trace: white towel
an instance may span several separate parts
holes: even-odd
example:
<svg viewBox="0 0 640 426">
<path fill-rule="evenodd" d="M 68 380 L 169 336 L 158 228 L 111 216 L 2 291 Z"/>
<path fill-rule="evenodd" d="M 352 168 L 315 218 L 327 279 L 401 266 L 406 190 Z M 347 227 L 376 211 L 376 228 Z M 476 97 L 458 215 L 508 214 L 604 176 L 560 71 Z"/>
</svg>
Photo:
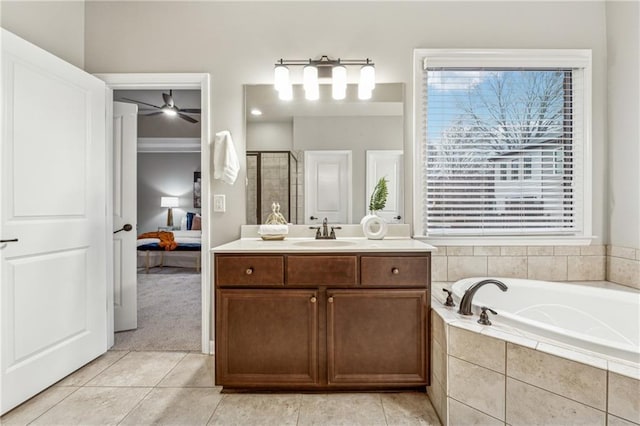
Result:
<svg viewBox="0 0 640 426">
<path fill-rule="evenodd" d="M 214 179 L 219 179 L 231 185 L 235 182 L 240 168 L 240 166 L 233 142 L 229 131 L 225 130 L 217 133 L 216 132 L 213 149 L 213 175 Z"/>
<path fill-rule="evenodd" d="M 284 235 L 288 234 L 288 226 L 286 225 L 268 225 L 262 224 L 264 225 L 260 225 L 258 233 L 261 235 Z"/>
</svg>

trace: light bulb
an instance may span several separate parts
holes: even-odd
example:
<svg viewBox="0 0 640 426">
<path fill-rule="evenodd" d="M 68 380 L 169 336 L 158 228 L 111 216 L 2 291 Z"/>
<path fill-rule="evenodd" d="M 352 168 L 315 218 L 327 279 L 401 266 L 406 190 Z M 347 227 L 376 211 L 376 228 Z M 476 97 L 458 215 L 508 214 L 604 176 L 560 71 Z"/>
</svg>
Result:
<svg viewBox="0 0 640 426">
<path fill-rule="evenodd" d="M 291 84 L 287 84 L 278 91 L 280 100 L 289 101 L 293 99 L 293 93 L 292 86 Z"/>
<path fill-rule="evenodd" d="M 368 64 L 361 67 L 360 73 L 360 80 L 359 84 L 364 86 L 372 90 L 375 88 L 375 69 L 373 65 Z"/>
<path fill-rule="evenodd" d="M 276 65 L 274 71 L 274 85 L 277 91 L 281 91 L 283 87 L 289 84 L 289 70 L 287 66 L 281 65 Z"/>
<path fill-rule="evenodd" d="M 332 67 L 332 95 L 333 99 L 340 100 L 346 98 L 347 76 L 347 72 L 345 67 L 341 65 Z"/>
<path fill-rule="evenodd" d="M 170 116 L 175 116 L 177 115 L 177 111 L 170 107 L 163 107 L 162 110 L 163 113 Z"/>
<path fill-rule="evenodd" d="M 308 65 L 303 68 L 303 83 L 305 90 L 314 86 L 318 87 L 318 70 L 316 66 Z"/>
</svg>

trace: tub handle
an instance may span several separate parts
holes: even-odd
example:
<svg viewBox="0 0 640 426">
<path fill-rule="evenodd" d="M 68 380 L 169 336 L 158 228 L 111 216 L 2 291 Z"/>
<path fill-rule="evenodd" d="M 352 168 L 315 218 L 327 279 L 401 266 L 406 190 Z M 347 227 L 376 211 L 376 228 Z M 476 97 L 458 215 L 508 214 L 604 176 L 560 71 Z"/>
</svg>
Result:
<svg viewBox="0 0 640 426">
<path fill-rule="evenodd" d="M 456 306 L 454 302 L 452 297 L 452 293 L 450 290 L 443 288 L 442 290 L 447 293 L 446 301 L 445 302 L 445 306 L 451 307 L 455 307 Z"/>
<path fill-rule="evenodd" d="M 497 312 L 490 308 L 485 306 L 483 306 L 482 308 L 481 306 L 481 311 L 479 320 L 477 321 L 478 323 L 483 325 L 487 325 L 487 326 L 492 324 L 490 320 L 489 321 L 489 316 L 487 312 L 488 311 L 497 316 Z"/>
</svg>

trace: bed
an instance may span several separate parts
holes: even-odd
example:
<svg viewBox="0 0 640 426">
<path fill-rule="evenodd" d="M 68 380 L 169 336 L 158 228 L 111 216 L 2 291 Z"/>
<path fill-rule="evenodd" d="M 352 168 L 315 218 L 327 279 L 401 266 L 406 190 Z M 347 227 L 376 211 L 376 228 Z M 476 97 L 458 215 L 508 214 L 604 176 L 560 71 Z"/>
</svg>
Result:
<svg viewBox="0 0 640 426">
<path fill-rule="evenodd" d="M 137 254 L 138 252 L 137 264 L 138 268 L 144 268 L 147 274 L 150 268 L 167 266 L 188 267 L 195 267 L 197 272 L 200 272 L 201 264 L 201 230 L 176 230 L 171 232 L 173 232 L 177 247 L 173 250 L 168 251 L 159 245 L 161 239 L 155 238 L 143 238 L 137 240 Z"/>
</svg>

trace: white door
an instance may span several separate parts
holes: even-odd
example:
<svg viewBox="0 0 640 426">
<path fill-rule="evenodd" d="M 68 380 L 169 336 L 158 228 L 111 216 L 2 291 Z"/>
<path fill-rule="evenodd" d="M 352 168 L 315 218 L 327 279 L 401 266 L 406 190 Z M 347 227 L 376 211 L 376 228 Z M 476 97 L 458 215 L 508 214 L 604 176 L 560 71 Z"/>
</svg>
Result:
<svg viewBox="0 0 640 426">
<path fill-rule="evenodd" d="M 107 227 L 105 117 L 105 84 L 96 78 L 2 29 L 2 140 L 0 144 L 0 239 L 13 241 L 0 244 L 1 371 L 0 376 L 0 411 L 4 413 L 105 352 L 107 343 L 106 304 L 106 254 L 111 232 Z"/>
<path fill-rule="evenodd" d="M 403 162 L 403 150 L 367 150 L 366 155 L 366 207 L 368 210 L 371 195 L 379 179 L 383 177 L 387 179 L 388 196 L 385 208 L 377 213 L 381 217 L 388 223 L 404 223 L 403 217 L 404 203 L 403 193 L 404 185 Z"/>
<path fill-rule="evenodd" d="M 114 332 L 137 328 L 137 286 L 136 263 L 136 234 L 137 198 L 137 105 L 119 102 L 114 102 L 113 115 L 113 196 L 114 260 Z"/>
<path fill-rule="evenodd" d="M 350 223 L 352 206 L 352 156 L 351 151 L 305 151 L 305 197 L 305 224 L 320 224 L 325 216 L 330 223 Z"/>
</svg>

